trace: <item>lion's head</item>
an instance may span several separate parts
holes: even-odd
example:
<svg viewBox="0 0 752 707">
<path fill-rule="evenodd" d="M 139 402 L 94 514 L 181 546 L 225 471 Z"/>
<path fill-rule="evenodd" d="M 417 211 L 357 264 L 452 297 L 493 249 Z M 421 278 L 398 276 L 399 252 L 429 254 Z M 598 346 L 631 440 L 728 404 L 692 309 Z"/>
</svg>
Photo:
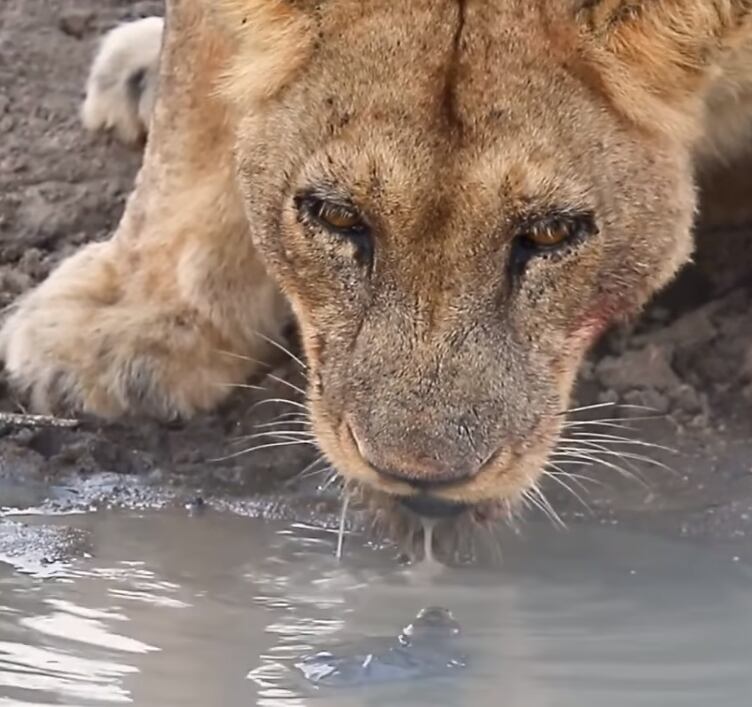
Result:
<svg viewBox="0 0 752 707">
<path fill-rule="evenodd" d="M 310 412 L 320 447 L 342 475 L 428 516 L 507 507 L 536 481 L 559 435 L 576 372 L 587 347 L 612 320 L 635 312 L 688 260 L 695 202 L 690 159 L 714 48 L 739 25 L 734 2 L 649 2 L 550 0 L 271 1 L 231 0 L 224 21 L 231 22 L 237 38 L 236 58 L 224 88 L 239 112 L 238 172 L 254 241 L 291 302 L 299 320 L 310 371 Z"/>
</svg>

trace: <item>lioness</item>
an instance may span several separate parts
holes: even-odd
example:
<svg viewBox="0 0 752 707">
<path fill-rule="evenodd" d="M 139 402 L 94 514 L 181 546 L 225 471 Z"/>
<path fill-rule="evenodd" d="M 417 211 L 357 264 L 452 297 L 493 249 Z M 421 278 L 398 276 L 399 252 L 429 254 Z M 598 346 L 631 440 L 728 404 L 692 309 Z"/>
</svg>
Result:
<svg viewBox="0 0 752 707">
<path fill-rule="evenodd" d="M 113 128 L 128 142 L 149 131 L 142 170 L 113 239 L 87 245 L 20 301 L 2 329 L 2 354 L 11 378 L 40 411 L 66 405 L 109 418 L 128 413 L 183 417 L 213 407 L 267 356 L 291 310 L 299 325 L 308 368 L 308 405 L 315 439 L 340 474 L 387 504 L 396 502 L 424 516 L 503 514 L 534 489 L 561 435 L 575 374 L 586 351 L 610 323 L 636 313 L 691 257 L 697 161 L 732 153 L 752 138 L 752 0 L 173 0 L 167 3 L 166 31 L 156 17 L 116 29 L 105 41 L 93 66 L 83 115 L 90 128 Z"/>
</svg>

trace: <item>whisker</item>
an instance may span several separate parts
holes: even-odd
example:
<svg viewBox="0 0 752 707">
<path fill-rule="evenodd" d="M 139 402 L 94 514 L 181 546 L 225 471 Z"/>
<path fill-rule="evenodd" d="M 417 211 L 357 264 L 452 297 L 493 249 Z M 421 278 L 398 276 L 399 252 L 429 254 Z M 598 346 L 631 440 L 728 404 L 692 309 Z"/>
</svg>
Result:
<svg viewBox="0 0 752 707">
<path fill-rule="evenodd" d="M 312 425 L 310 421 L 306 419 L 307 420 L 287 420 L 277 421 L 255 425 L 254 429 L 272 428 L 282 426 L 288 425 L 297 426 L 301 426 L 309 428 L 312 428 Z"/>
<path fill-rule="evenodd" d="M 574 420 L 568 420 L 562 424 L 562 428 L 574 428 L 591 426 L 612 428 L 632 431 L 636 431 L 634 427 L 623 422 L 616 422 L 617 419 L 621 420 L 624 418 L 606 418 L 602 419 Z M 625 418 L 633 421 L 636 418 Z"/>
<path fill-rule="evenodd" d="M 632 438 L 617 435 L 589 432 L 572 432 L 573 438 L 563 440 L 574 442 L 581 440 L 611 442 L 615 444 L 620 444 L 646 447 L 660 450 L 675 454 L 680 453 L 677 449 L 660 444 Z"/>
<path fill-rule="evenodd" d="M 219 353 L 226 356 L 249 362 L 266 367 L 267 368 L 272 368 L 272 366 L 267 362 L 262 361 L 249 356 L 226 350 L 222 349 L 214 349 Z"/>
<path fill-rule="evenodd" d="M 536 508 L 543 513 L 545 517 L 553 523 L 554 522 L 551 518 L 546 508 L 541 504 L 539 500 L 532 496 L 529 490 L 525 490 L 522 495 L 523 502 L 523 506 L 529 509 L 530 505 L 534 506 Z"/>
<path fill-rule="evenodd" d="M 601 465 L 617 472 L 625 478 L 635 481 L 645 488 L 650 489 L 649 484 L 639 475 L 607 460 L 601 459 L 595 456 L 593 450 L 583 450 L 576 448 L 565 448 L 557 452 L 552 453 L 551 458 L 558 464 L 569 461 L 578 461 L 582 463 Z"/>
<path fill-rule="evenodd" d="M 284 398 L 269 398 L 254 404 L 250 409 L 254 409 L 255 408 L 266 404 L 277 403 L 287 404 L 294 407 L 301 409 L 307 412 L 308 410 L 307 406 L 301 403 Z"/>
<path fill-rule="evenodd" d="M 243 383 L 218 383 L 217 385 L 220 387 L 238 389 L 252 390 L 265 392 L 269 392 L 267 388 L 259 385 Z"/>
<path fill-rule="evenodd" d="M 289 356 L 294 361 L 300 365 L 303 370 L 307 370 L 308 366 L 297 356 L 284 345 L 257 331 L 255 333 L 261 338 L 269 343 L 276 348 Z"/>
<path fill-rule="evenodd" d="M 598 409 L 602 409 L 606 407 L 613 407 L 618 404 L 614 402 L 602 402 L 604 403 L 599 403 L 588 405 L 570 408 L 559 412 L 558 415 L 564 415 Z"/>
<path fill-rule="evenodd" d="M 346 519 L 349 503 L 349 495 L 344 494 L 337 539 L 336 556 L 337 560 L 341 560 L 343 556 L 343 552 L 345 535 L 345 529 Z"/>
<path fill-rule="evenodd" d="M 656 413 L 660 412 L 656 409 L 648 406 L 633 404 L 610 402 L 605 402 L 571 408 L 557 413 L 559 415 L 565 415 L 610 407 L 627 410 L 642 410 L 647 412 Z"/>
<path fill-rule="evenodd" d="M 289 446 L 301 446 L 306 445 L 315 447 L 316 445 L 312 442 L 308 440 L 301 440 L 297 441 L 287 441 L 262 444 L 221 457 L 206 460 L 211 463 L 225 461 L 245 455 L 257 451 L 270 448 Z"/>
<path fill-rule="evenodd" d="M 231 442 L 234 443 L 256 439 L 264 438 L 289 439 L 306 439 L 311 440 L 316 439 L 314 435 L 305 431 L 291 430 L 272 430 L 270 431 L 255 433 L 232 438 Z"/>
<path fill-rule="evenodd" d="M 574 427 L 590 425 L 595 426 L 614 427 L 618 427 L 634 431 L 637 431 L 632 423 L 639 422 L 661 420 L 668 418 L 666 414 L 656 414 L 652 415 L 645 415 L 621 417 L 596 418 L 580 420 L 574 419 L 566 420 L 561 427 Z"/>
<path fill-rule="evenodd" d="M 543 475 L 551 479 L 563 488 L 575 498 L 588 512 L 592 514 L 592 510 L 579 493 L 563 480 L 562 477 L 567 477 L 568 475 L 564 473 L 557 473 L 545 468 L 542 471 Z"/>
<path fill-rule="evenodd" d="M 604 454 L 617 457 L 627 461 L 633 461 L 648 464 L 665 470 L 676 475 L 676 470 L 664 463 L 651 457 L 627 451 L 610 449 L 599 442 L 583 439 L 579 439 L 574 443 L 587 445 L 588 450 L 594 453 Z M 630 465 L 631 468 L 635 468 Z"/>
<path fill-rule="evenodd" d="M 299 393 L 305 397 L 307 395 L 306 391 L 302 388 L 280 377 L 273 374 L 268 374 L 267 377 L 287 386 L 293 390 Z"/>
<path fill-rule="evenodd" d="M 316 463 L 317 465 L 323 463 L 323 467 L 317 468 L 314 466 L 304 473 L 302 472 L 297 476 L 297 480 L 301 481 L 306 479 L 313 478 L 325 474 L 328 470 L 328 466 L 324 459 L 319 459 Z"/>
<path fill-rule="evenodd" d="M 556 473 L 571 480 L 581 489 L 586 493 L 590 493 L 585 484 L 590 483 L 597 486 L 603 486 L 603 482 L 590 476 L 585 475 L 573 472 L 569 472 L 561 468 L 562 462 L 555 463 L 548 461 L 545 467 L 550 467 Z M 581 466 L 581 462 L 574 462 L 571 464 L 577 464 Z"/>
<path fill-rule="evenodd" d="M 339 474 L 335 470 L 334 471 L 331 466 L 328 468 L 332 469 L 332 473 L 330 477 L 319 487 L 319 491 L 322 493 L 326 492 L 334 483 L 340 481 Z"/>
<path fill-rule="evenodd" d="M 533 493 L 540 501 L 553 523 L 558 525 L 563 528 L 567 527 L 548 499 L 537 484 L 534 484 L 531 488 Z"/>
<path fill-rule="evenodd" d="M 316 469 L 316 466 L 326 461 L 323 454 L 320 453 L 316 458 L 306 465 L 303 469 L 288 480 L 285 484 L 286 488 L 290 486 L 294 483 L 307 479 L 326 472 L 326 467 L 320 469 Z"/>
<path fill-rule="evenodd" d="M 299 420 L 301 419 L 306 421 L 310 421 L 310 414 L 306 411 L 307 412 L 292 411 L 294 412 L 283 413 L 274 417 L 270 423 L 263 423 L 266 424 L 278 423 L 283 424 L 282 421 L 289 419 L 290 421 Z M 261 425 L 256 425 L 257 428 Z"/>
</svg>

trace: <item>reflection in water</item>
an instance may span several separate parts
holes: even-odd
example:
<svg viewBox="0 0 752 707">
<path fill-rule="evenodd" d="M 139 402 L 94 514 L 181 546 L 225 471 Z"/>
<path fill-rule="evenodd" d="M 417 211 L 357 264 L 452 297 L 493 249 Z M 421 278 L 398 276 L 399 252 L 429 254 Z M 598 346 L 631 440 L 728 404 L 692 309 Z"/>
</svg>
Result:
<svg viewBox="0 0 752 707">
<path fill-rule="evenodd" d="M 45 559 L 36 573 L 24 559 L 26 546 L 34 557 L 35 525 L 13 531 L 28 544 L 6 553 L 23 571 L 0 564 L 0 706 L 65 705 L 72 707 L 115 704 L 192 707 L 261 705 L 265 707 L 399 705 L 503 705 L 507 707 L 698 707 L 710 704 L 746 706 L 752 685 L 747 657 L 752 653 L 752 596 L 743 567 L 698 549 L 601 529 L 563 534 L 534 530 L 528 541 L 506 538 L 504 570 L 476 568 L 444 570 L 401 567 L 386 550 L 369 549 L 350 538 L 344 563 L 333 558 L 337 535 L 301 525 L 288 526 L 209 513 L 198 518 L 165 512 L 136 514 L 102 512 L 59 520 L 40 529 L 46 556 L 56 558 L 54 569 Z M 468 655 L 468 668 L 437 677 L 403 682 L 389 680 L 389 671 L 368 672 L 357 687 L 314 685 L 295 668 L 309 657 L 329 650 L 346 667 L 387 656 L 387 668 L 426 668 L 428 662 L 448 657 L 441 642 L 425 642 L 426 653 L 393 658 L 397 631 L 427 605 L 448 606 L 463 628 L 462 656 Z M 87 550 L 66 556 L 53 542 L 57 532 L 68 538 L 71 524 Z"/>
</svg>

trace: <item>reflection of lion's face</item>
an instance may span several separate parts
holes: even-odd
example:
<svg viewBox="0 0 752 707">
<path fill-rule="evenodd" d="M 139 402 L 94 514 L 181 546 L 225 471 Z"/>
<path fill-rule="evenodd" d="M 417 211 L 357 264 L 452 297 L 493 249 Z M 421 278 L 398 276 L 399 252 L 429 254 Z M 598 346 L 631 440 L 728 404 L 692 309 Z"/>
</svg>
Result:
<svg viewBox="0 0 752 707">
<path fill-rule="evenodd" d="M 254 240 L 292 302 L 300 323 L 310 368 L 310 407 L 316 435 L 324 452 L 343 476 L 391 496 L 411 498 L 406 505 L 430 514 L 453 505 L 493 507 L 509 503 L 536 480 L 558 436 L 578 364 L 591 341 L 614 318 L 637 310 L 687 257 L 693 200 L 687 156 L 673 141 L 635 126 L 611 104 L 596 72 L 577 56 L 574 40 L 526 3 L 409 2 L 346 3 L 327 2 L 317 17 L 318 34 L 308 59 L 264 108 L 244 119 L 238 149 L 239 168 Z"/>
</svg>

